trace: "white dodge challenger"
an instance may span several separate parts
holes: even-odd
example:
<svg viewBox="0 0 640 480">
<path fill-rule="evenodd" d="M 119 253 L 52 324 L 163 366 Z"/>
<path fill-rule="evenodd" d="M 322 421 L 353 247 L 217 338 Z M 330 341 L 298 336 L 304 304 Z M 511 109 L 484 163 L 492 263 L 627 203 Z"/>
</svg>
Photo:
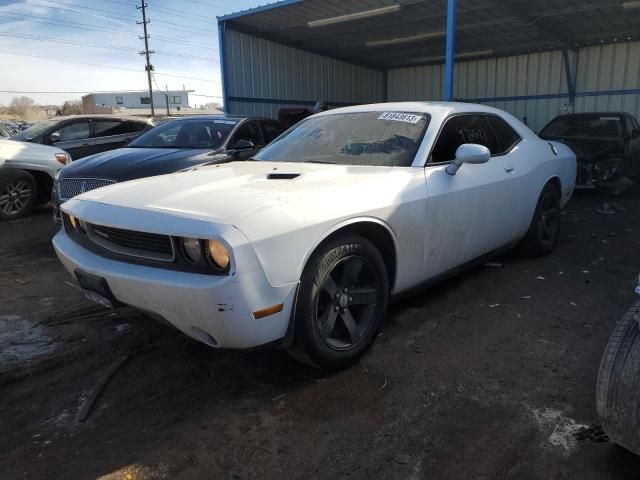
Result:
<svg viewBox="0 0 640 480">
<path fill-rule="evenodd" d="M 186 334 L 209 345 L 222 348 L 249 348 L 268 345 L 287 348 L 295 357 L 322 368 L 341 368 L 355 361 L 370 346 L 384 318 L 390 298 L 443 277 L 520 243 L 533 255 L 543 255 L 554 249 L 558 236 L 560 212 L 572 195 L 576 176 L 576 157 L 566 145 L 544 141 L 516 118 L 500 110 L 480 105 L 457 103 L 415 102 L 379 104 L 342 108 L 313 115 L 290 129 L 251 159 L 118 184 L 82 194 L 63 204 L 63 228 L 53 240 L 58 256 L 90 298 L 107 305 L 128 304 L 172 324 Z"/>
</svg>

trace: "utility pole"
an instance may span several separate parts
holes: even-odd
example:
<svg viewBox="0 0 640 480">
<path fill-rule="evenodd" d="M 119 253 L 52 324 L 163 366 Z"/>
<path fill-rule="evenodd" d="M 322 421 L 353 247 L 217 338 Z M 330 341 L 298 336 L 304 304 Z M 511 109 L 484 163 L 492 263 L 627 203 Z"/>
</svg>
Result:
<svg viewBox="0 0 640 480">
<path fill-rule="evenodd" d="M 170 106 L 169 97 L 168 84 L 165 84 L 165 89 L 166 93 L 165 94 L 166 100 L 166 104 L 167 116 L 170 116 Z"/>
<path fill-rule="evenodd" d="M 150 61 L 150 55 L 156 52 L 150 51 L 148 43 L 149 36 L 147 30 L 147 25 L 149 22 L 146 17 L 146 9 L 148 6 L 145 0 L 141 0 L 141 5 L 135 7 L 142 11 L 142 22 L 135 22 L 139 25 L 143 25 L 144 36 L 138 38 L 144 39 L 145 50 L 139 53 L 146 57 L 146 62 L 145 69 L 147 73 L 150 99 L 151 116 L 155 116 L 152 85 L 152 72 L 154 68 Z"/>
</svg>

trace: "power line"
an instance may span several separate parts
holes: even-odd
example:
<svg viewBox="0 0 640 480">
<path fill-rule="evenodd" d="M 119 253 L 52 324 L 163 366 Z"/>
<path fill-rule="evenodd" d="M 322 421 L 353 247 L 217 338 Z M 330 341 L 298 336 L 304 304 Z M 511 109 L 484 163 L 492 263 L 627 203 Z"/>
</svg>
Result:
<svg viewBox="0 0 640 480">
<path fill-rule="evenodd" d="M 160 6 L 153 4 L 152 6 L 154 10 L 159 10 L 168 12 L 175 16 L 186 18 L 190 20 L 192 19 L 201 21 L 205 22 L 210 21 L 217 21 L 217 19 L 213 17 L 204 16 L 196 14 L 188 13 L 182 10 L 177 10 L 166 7 Z M 118 0 L 101 0 L 106 2 L 130 6 L 131 4 L 127 2 Z"/>
<path fill-rule="evenodd" d="M 217 22 L 217 19 L 213 17 L 203 16 L 195 14 L 186 13 L 182 11 L 172 9 L 155 5 L 153 5 L 153 9 L 162 11 L 163 12 L 167 12 L 172 15 L 185 18 L 191 20 L 190 16 L 195 18 L 194 19 L 205 23 L 212 22 Z"/>
<path fill-rule="evenodd" d="M 76 7 L 70 10 L 78 13 L 88 13 L 77 10 L 79 8 L 92 11 L 99 12 L 105 17 L 121 21 L 130 20 L 129 16 L 123 15 L 113 11 L 94 8 L 85 6 L 77 7 L 77 5 L 72 3 L 62 2 L 58 0 L 37 0 L 40 2 L 45 2 L 56 5 L 62 5 L 68 7 Z M 188 28 L 185 32 L 190 32 L 194 30 L 200 31 L 208 33 L 213 33 L 212 31 L 200 28 L 197 28 L 190 25 L 173 22 L 169 22 L 162 20 L 157 20 L 156 18 L 155 22 L 181 27 Z M 119 17 L 113 17 L 113 15 L 117 15 Z"/>
<path fill-rule="evenodd" d="M 29 91 L 7 90 L 0 90 L 0 93 L 19 94 L 77 94 L 100 93 L 113 93 L 113 91 L 88 91 L 90 90 L 82 91 Z M 210 98 L 222 98 L 221 96 L 215 95 L 196 94 L 196 93 L 189 92 L 188 95 Z"/>
<path fill-rule="evenodd" d="M 210 7 L 218 8 L 223 10 L 228 11 L 228 7 L 224 7 L 220 5 L 214 4 L 206 3 L 202 1 L 194 0 L 189 0 L 190 3 L 193 3 L 202 5 Z"/>
<path fill-rule="evenodd" d="M 48 24 L 65 28 L 81 29 L 89 31 L 98 31 L 108 33 L 127 35 L 134 35 L 138 37 L 139 33 L 131 31 L 102 28 L 94 25 L 76 22 L 72 22 L 66 21 L 62 22 L 54 21 L 49 21 L 37 16 L 23 14 L 1 13 L 0 18 L 14 19 L 22 21 L 33 22 Z M 206 45 L 192 41 L 180 39 L 181 38 L 155 34 L 154 38 L 166 43 L 177 44 L 181 44 L 189 46 L 194 46 L 202 48 L 216 48 L 218 44 L 210 45 Z"/>
<path fill-rule="evenodd" d="M 43 56 L 31 54 L 6 51 L 0 50 L 0 54 L 13 55 L 23 57 L 29 57 L 64 63 L 75 64 L 103 68 L 127 71 L 141 73 L 140 69 L 131 68 L 97 64 L 84 62 L 75 61 L 56 58 L 52 58 L 48 56 Z M 179 75 L 155 72 L 155 75 L 166 77 L 171 77 L 199 81 L 215 83 L 221 83 L 220 80 L 208 79 Z"/>
<path fill-rule="evenodd" d="M 222 96 L 218 95 L 209 95 L 193 93 L 189 93 L 189 95 L 202 97 L 209 98 L 219 98 L 219 99 L 223 98 Z"/>
<path fill-rule="evenodd" d="M 90 15 L 90 16 L 102 19 L 107 19 L 121 23 L 130 20 L 120 17 L 115 17 L 108 15 L 109 11 L 101 11 L 105 13 L 100 14 L 76 9 L 77 8 L 68 8 L 60 5 L 73 5 L 52 0 L 39 0 L 46 2 L 54 3 L 56 6 L 40 3 L 35 0 L 30 0 L 29 5 L 37 6 L 49 9 L 55 9 L 82 15 Z M 213 32 L 204 29 L 184 28 L 180 28 L 180 24 L 175 24 L 171 22 L 165 22 L 161 20 L 155 20 L 159 23 L 166 23 L 172 26 L 171 31 L 188 33 L 193 36 L 209 37 L 210 38 Z M 12 5 L 13 3 L 9 0 L 0 0 L 1 1 L 8 1 L 7 5 Z M 159 27 L 168 30 L 170 27 Z M 198 30 L 204 33 L 199 33 L 193 30 Z"/>
<path fill-rule="evenodd" d="M 138 52 L 136 48 L 117 45 L 107 44 L 90 43 L 65 39 L 26 34 L 11 32 L 0 31 L 0 37 L 18 38 L 38 41 L 42 41 L 63 44 L 76 45 L 85 47 L 107 49 L 128 52 Z M 162 50 L 159 50 L 155 52 L 160 55 L 181 58 L 186 58 L 205 62 L 218 60 L 218 57 L 207 57 Z"/>
</svg>

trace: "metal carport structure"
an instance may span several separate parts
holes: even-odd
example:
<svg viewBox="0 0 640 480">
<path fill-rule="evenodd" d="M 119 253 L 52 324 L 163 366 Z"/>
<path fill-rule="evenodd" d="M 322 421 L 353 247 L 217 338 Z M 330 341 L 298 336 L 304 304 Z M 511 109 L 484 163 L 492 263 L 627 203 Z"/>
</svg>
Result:
<svg viewBox="0 0 640 480">
<path fill-rule="evenodd" d="M 456 99 L 491 104 L 526 119 L 532 128 L 538 129 L 561 111 L 628 111 L 638 116 L 640 101 L 640 0 L 563 0 L 286 0 L 218 18 L 219 40 L 224 103 L 226 112 L 275 116 L 279 107 L 310 106 L 321 100 L 331 107 L 359 103 L 404 100 Z"/>
</svg>

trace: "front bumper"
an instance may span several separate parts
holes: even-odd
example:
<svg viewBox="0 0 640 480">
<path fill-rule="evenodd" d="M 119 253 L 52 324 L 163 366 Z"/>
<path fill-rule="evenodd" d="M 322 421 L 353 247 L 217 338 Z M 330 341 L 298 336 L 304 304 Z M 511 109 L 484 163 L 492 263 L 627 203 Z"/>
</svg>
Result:
<svg viewBox="0 0 640 480">
<path fill-rule="evenodd" d="M 271 284 L 261 268 L 238 272 L 225 276 L 205 275 L 131 264 L 102 257 L 79 246 L 62 229 L 53 239 L 54 248 L 61 262 L 72 275 L 77 269 L 104 278 L 116 299 L 121 302 L 160 317 L 191 337 L 215 347 L 228 348 L 250 348 L 277 341 L 286 335 L 297 288 L 297 282 L 275 287 Z M 284 304 L 282 311 L 258 320 L 254 319 L 253 312 L 278 304 Z"/>
</svg>

